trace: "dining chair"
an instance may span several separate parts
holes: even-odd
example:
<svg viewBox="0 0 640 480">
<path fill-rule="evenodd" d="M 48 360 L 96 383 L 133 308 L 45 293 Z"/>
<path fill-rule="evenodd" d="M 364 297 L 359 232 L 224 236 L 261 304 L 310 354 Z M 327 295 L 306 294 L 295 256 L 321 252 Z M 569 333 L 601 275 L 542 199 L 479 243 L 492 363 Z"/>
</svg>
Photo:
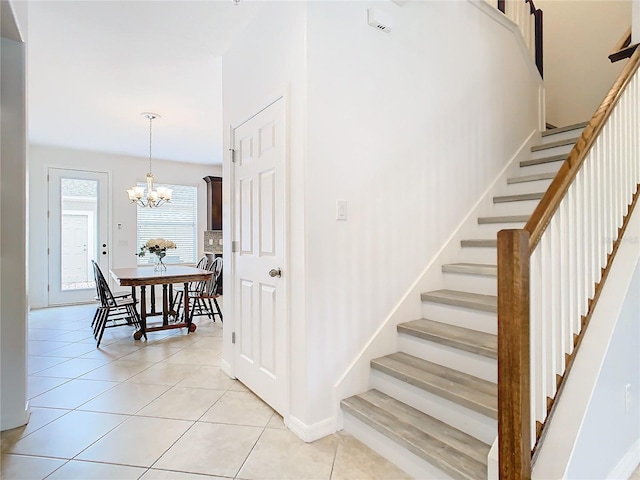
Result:
<svg viewBox="0 0 640 480">
<path fill-rule="evenodd" d="M 174 287 L 174 297 L 171 303 L 170 310 L 176 321 L 179 317 L 181 307 L 182 309 L 184 294 L 184 287 Z M 199 260 L 195 268 L 206 270 L 209 262 L 208 258 L 205 254 Z M 200 288 L 198 284 L 202 282 L 190 282 L 188 285 L 189 291 L 189 295 L 196 291 Z"/>
<path fill-rule="evenodd" d="M 100 268 L 96 262 L 92 260 L 94 275 L 96 282 L 96 287 L 100 303 L 94 316 L 93 327 L 94 337 L 97 342 L 97 348 L 100 345 L 105 329 L 119 326 L 130 325 L 140 329 L 140 320 L 136 308 L 136 301 L 129 295 L 114 296 Z"/>
<path fill-rule="evenodd" d="M 217 300 L 220 296 L 218 289 L 219 282 L 221 278 L 223 263 L 222 257 L 217 257 L 208 265 L 208 269 L 214 273 L 209 280 L 203 282 L 199 282 L 198 288 L 193 292 L 189 292 L 190 308 L 190 321 L 193 321 L 194 316 L 206 315 L 215 322 L 215 316 L 217 315 L 223 323 L 223 316 Z"/>
</svg>

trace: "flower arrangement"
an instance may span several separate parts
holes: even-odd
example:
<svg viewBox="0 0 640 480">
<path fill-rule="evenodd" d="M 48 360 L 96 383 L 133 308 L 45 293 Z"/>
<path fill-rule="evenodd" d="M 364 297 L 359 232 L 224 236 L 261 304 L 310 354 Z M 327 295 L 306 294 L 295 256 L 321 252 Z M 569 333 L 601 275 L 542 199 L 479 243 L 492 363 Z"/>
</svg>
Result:
<svg viewBox="0 0 640 480">
<path fill-rule="evenodd" d="M 164 266 L 162 260 L 165 255 L 166 257 L 166 250 L 176 248 L 176 244 L 172 241 L 167 240 L 160 238 L 155 238 L 147 241 L 144 246 L 141 247 L 140 251 L 137 255 L 140 257 L 144 257 L 147 251 L 148 252 L 156 255 L 158 259 L 161 266 Z"/>
</svg>

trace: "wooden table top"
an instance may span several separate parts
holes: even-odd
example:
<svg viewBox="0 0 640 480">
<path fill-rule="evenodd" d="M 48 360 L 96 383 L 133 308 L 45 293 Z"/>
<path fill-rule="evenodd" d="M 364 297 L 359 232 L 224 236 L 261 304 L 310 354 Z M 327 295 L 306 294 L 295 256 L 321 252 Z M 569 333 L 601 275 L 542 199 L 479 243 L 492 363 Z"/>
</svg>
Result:
<svg viewBox="0 0 640 480">
<path fill-rule="evenodd" d="M 133 286 L 163 284 L 180 283 L 207 280 L 212 276 L 213 272 L 193 267 L 176 265 L 168 265 L 166 271 L 155 271 L 150 267 L 120 268 L 111 270 L 110 272 L 113 279 L 121 286 Z"/>
</svg>

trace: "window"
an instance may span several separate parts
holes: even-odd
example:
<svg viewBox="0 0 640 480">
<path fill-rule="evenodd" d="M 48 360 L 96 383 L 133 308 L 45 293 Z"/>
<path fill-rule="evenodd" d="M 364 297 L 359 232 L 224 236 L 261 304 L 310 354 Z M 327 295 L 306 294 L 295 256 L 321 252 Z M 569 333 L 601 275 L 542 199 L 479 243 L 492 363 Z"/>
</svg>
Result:
<svg viewBox="0 0 640 480">
<path fill-rule="evenodd" d="M 197 187 L 191 186 L 162 184 L 158 186 L 164 186 L 173 190 L 171 201 L 157 208 L 137 208 L 137 231 L 138 251 L 150 238 L 161 238 L 173 241 L 177 248 L 168 250 L 164 260 L 166 264 L 196 263 L 197 239 Z M 138 265 L 144 265 L 153 263 L 153 257 L 148 254 L 143 257 L 138 257 Z M 146 187 L 146 183 L 138 183 L 138 186 Z"/>
</svg>

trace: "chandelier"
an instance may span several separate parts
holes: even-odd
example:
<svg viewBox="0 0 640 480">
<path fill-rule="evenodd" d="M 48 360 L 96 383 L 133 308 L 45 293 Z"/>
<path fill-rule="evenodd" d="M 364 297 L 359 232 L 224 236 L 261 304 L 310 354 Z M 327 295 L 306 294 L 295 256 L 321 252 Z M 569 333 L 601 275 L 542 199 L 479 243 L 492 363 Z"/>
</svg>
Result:
<svg viewBox="0 0 640 480">
<path fill-rule="evenodd" d="M 146 201 L 142 199 L 145 197 L 145 187 L 134 186 L 127 190 L 128 195 L 131 202 L 141 207 L 149 207 L 151 208 L 161 206 L 162 204 L 171 200 L 172 190 L 165 187 L 158 187 L 154 190 L 154 177 L 152 173 L 152 121 L 157 118 L 162 118 L 158 114 L 147 112 L 140 114 L 149 120 L 149 171 L 146 176 L 147 192 Z"/>
</svg>

